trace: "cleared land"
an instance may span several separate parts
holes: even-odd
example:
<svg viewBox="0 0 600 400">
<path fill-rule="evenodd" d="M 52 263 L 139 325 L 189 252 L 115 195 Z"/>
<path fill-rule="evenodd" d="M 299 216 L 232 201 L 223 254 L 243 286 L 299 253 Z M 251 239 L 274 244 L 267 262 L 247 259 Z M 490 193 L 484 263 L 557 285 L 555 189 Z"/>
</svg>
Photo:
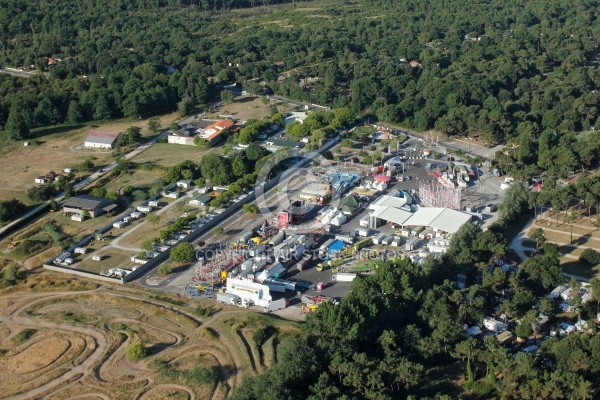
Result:
<svg viewBox="0 0 600 400">
<path fill-rule="evenodd" d="M 567 273 L 587 278 L 600 277 L 600 265 L 592 267 L 579 261 L 579 257 L 585 248 L 600 249 L 600 230 L 593 225 L 593 221 L 599 217 L 593 215 L 591 221 L 587 216 L 582 217 L 575 221 L 572 228 L 570 223 L 565 223 L 563 214 L 558 216 L 558 226 L 556 220 L 556 216 L 549 213 L 544 213 L 531 227 L 529 231 L 538 228 L 542 228 L 547 241 L 560 245 L 560 252 L 564 255 L 561 259 L 561 265 L 564 271 Z M 573 233 L 571 242 L 571 229 Z"/>
<path fill-rule="evenodd" d="M 0 363 L 3 373 L 0 379 L 0 398 L 23 399 L 42 397 L 49 399 L 59 399 L 79 397 L 149 399 L 167 398 L 196 399 L 224 399 L 243 376 L 252 375 L 275 363 L 278 344 L 286 336 L 300 334 L 296 324 L 222 306 L 213 302 L 204 302 L 201 306 L 211 308 L 211 317 L 197 317 L 195 310 L 199 303 L 184 298 L 168 297 L 139 289 L 94 285 L 45 273 L 29 277 L 26 282 L 0 292 Z M 148 351 L 148 356 L 136 360 L 126 357 L 126 347 L 140 340 Z M 253 332 L 260 326 L 271 326 L 269 339 L 259 347 L 253 340 Z M 46 288 L 50 282 L 54 291 L 42 293 L 31 291 Z"/>
<path fill-rule="evenodd" d="M 89 125 L 68 125 L 34 129 L 33 136 L 38 138 L 39 144 L 35 145 L 36 140 L 28 139 L 33 145 L 24 147 L 24 140 L 0 146 L 0 200 L 16 198 L 27 204 L 33 204 L 26 196 L 27 189 L 36 185 L 34 179 L 38 176 L 46 174 L 50 171 L 61 172 L 68 167 L 72 168 L 89 158 L 97 165 L 104 165 L 112 161 L 112 151 L 83 149 L 82 145 L 86 136 L 93 130 L 109 132 L 121 132 L 134 125 L 142 128 L 142 135 L 149 137 L 150 133 L 147 129 L 147 120 L 134 120 L 130 121 L 118 121 L 101 124 L 96 126 Z M 166 127 L 177 118 L 177 114 L 169 114 L 161 117 L 161 126 Z"/>
<path fill-rule="evenodd" d="M 260 97 L 255 97 L 251 96 L 245 97 L 237 96 L 232 103 L 223 104 L 216 112 L 208 113 L 205 118 L 217 119 L 229 116 L 241 122 L 250 119 L 261 119 L 270 117 L 271 115 L 269 107 L 264 104 Z M 280 105 L 280 103 L 269 103 L 271 104 Z"/>
</svg>

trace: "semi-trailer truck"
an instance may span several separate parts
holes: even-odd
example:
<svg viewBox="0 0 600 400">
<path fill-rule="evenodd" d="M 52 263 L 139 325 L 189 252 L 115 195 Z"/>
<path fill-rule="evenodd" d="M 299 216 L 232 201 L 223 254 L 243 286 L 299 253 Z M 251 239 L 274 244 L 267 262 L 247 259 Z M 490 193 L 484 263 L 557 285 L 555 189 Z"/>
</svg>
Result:
<svg viewBox="0 0 600 400">
<path fill-rule="evenodd" d="M 222 293 L 218 292 L 216 296 L 216 300 L 219 302 L 232 305 L 240 306 L 241 304 L 241 298 L 238 296 L 233 294 L 227 293 Z"/>
</svg>

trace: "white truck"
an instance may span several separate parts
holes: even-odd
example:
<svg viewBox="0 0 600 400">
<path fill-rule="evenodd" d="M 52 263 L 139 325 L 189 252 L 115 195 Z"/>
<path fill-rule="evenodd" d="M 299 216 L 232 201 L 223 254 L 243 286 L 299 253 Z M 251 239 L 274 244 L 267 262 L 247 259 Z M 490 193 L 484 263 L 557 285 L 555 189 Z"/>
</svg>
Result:
<svg viewBox="0 0 600 400">
<path fill-rule="evenodd" d="M 264 310 L 265 313 L 276 311 L 286 308 L 288 304 L 288 300 L 284 298 L 280 298 L 282 299 L 271 301 L 267 304 L 265 305 Z"/>
<path fill-rule="evenodd" d="M 357 274 L 349 273 L 338 272 L 338 273 L 333 275 L 332 280 L 332 281 L 337 282 L 351 282 L 356 278 Z"/>
<path fill-rule="evenodd" d="M 369 235 L 369 229 L 359 228 L 355 230 L 355 236 L 364 237 L 370 236 Z"/>
<path fill-rule="evenodd" d="M 385 239 L 386 235 L 385 233 L 379 233 L 373 237 L 373 244 L 378 245 L 382 244 L 384 239 Z"/>
<path fill-rule="evenodd" d="M 238 296 L 233 294 L 227 293 L 222 293 L 218 292 L 216 296 L 216 300 L 219 302 L 227 304 L 240 306 L 241 304 L 241 298 Z"/>
<path fill-rule="evenodd" d="M 260 245 L 254 247 L 249 250 L 249 255 L 252 257 L 254 257 L 260 254 L 264 251 L 266 247 L 264 244 L 260 244 Z"/>
<path fill-rule="evenodd" d="M 286 235 L 282 232 L 280 232 L 278 233 L 270 239 L 269 244 L 272 244 L 270 245 L 275 246 L 281 243 L 283 240 L 285 236 Z"/>
<path fill-rule="evenodd" d="M 330 239 L 328 240 L 320 246 L 319 250 L 319 254 L 322 256 L 326 254 L 327 254 L 327 249 L 333 244 L 335 240 L 334 239 Z"/>
</svg>

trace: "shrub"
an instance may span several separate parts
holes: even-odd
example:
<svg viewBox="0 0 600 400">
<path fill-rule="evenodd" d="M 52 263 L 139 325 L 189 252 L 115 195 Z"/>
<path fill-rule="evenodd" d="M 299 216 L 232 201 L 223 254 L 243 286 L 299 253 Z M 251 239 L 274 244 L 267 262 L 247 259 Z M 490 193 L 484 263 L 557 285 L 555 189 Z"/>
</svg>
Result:
<svg viewBox="0 0 600 400">
<path fill-rule="evenodd" d="M 203 307 L 202 305 L 198 305 L 194 311 L 195 314 L 199 316 L 208 317 L 210 317 L 212 313 L 212 308 L 210 307 Z"/>
<path fill-rule="evenodd" d="M 161 264 L 157 270 L 158 274 L 163 275 L 167 275 L 171 273 L 172 271 L 172 267 L 168 264 Z"/>
<path fill-rule="evenodd" d="M 148 350 L 141 341 L 137 341 L 133 343 L 126 347 L 126 356 L 130 359 L 134 360 L 135 359 L 139 359 L 143 358 L 147 355 L 148 351 Z"/>
<path fill-rule="evenodd" d="M 257 214 L 259 213 L 259 209 L 257 205 L 255 204 L 244 204 L 243 207 L 242 207 L 245 212 L 251 214 Z"/>
<path fill-rule="evenodd" d="M 51 185 L 42 185 L 44 186 L 33 187 L 27 190 L 27 194 L 28 198 L 33 201 L 44 201 L 49 200 L 55 193 L 55 188 Z"/>
<path fill-rule="evenodd" d="M 148 194 L 145 192 L 141 190 L 136 190 L 132 192 L 133 199 L 136 201 L 143 201 L 147 199 L 148 198 Z"/>
<path fill-rule="evenodd" d="M 21 331 L 14 336 L 13 336 L 11 340 L 15 343 L 22 343 L 24 342 L 33 336 L 37 331 L 38 330 L 32 329 L 26 329 Z"/>
<path fill-rule="evenodd" d="M 194 260 L 195 252 L 194 248 L 192 244 L 187 242 L 179 244 L 172 248 L 170 255 L 170 259 L 178 263 L 189 263 Z"/>
<path fill-rule="evenodd" d="M 219 226 L 218 226 L 213 229 L 213 233 L 216 235 L 218 235 L 222 233 L 223 233 L 224 229 L 223 227 Z"/>
<path fill-rule="evenodd" d="M 600 264 L 600 252 L 590 248 L 586 248 L 582 253 L 579 258 L 582 262 L 592 265 L 596 265 Z"/>
<path fill-rule="evenodd" d="M 262 325 L 258 327 L 254 331 L 253 335 L 253 339 L 257 346 L 262 346 L 269 338 L 273 333 L 273 327 L 269 325 Z"/>
</svg>

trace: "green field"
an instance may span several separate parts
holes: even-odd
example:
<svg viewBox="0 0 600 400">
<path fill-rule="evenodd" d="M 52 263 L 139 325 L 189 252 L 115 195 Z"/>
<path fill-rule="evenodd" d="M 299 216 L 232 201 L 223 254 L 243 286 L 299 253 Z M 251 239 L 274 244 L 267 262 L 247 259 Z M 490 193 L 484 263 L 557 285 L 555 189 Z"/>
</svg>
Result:
<svg viewBox="0 0 600 400">
<path fill-rule="evenodd" d="M 117 268 L 130 269 L 134 264 L 130 261 L 130 257 L 136 253 L 113 248 L 107 248 L 94 253 L 88 253 L 79 259 L 85 258 L 87 259 L 72 265 L 73 269 L 95 273 L 106 272 L 111 268 Z M 91 259 L 91 254 L 101 254 L 103 257 L 101 261 L 95 261 Z"/>
</svg>

